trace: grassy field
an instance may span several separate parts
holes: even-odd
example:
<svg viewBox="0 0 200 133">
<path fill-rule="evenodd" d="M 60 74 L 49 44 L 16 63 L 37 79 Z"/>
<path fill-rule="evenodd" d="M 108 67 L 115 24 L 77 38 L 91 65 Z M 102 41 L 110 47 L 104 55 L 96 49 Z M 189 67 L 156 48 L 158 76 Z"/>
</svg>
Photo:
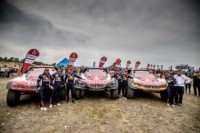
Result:
<svg viewBox="0 0 200 133">
<path fill-rule="evenodd" d="M 6 105 L 6 98 L 7 90 L 5 89 L 8 79 L 0 79 L 0 132 L 5 133 L 62 133 L 66 132 L 71 133 L 79 133 L 77 132 L 86 133 L 131 133 L 135 132 L 140 133 L 163 133 L 171 133 L 175 132 L 186 133 L 200 133 L 200 97 L 192 95 L 185 94 L 183 106 L 174 106 L 176 107 L 167 106 L 165 102 L 162 102 L 158 94 L 141 93 L 137 94 L 136 98 L 126 101 L 121 98 L 117 100 L 110 99 L 108 93 L 88 93 L 84 99 L 76 101 L 77 104 L 67 103 L 63 100 L 61 107 L 54 107 L 45 111 L 40 111 L 38 97 L 23 96 L 19 105 L 15 107 L 11 108 Z"/>
</svg>

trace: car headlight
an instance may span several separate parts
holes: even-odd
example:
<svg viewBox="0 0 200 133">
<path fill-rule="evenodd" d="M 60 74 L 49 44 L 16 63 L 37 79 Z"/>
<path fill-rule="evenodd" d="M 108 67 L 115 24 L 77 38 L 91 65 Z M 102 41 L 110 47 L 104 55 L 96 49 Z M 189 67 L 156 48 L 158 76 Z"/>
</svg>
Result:
<svg viewBox="0 0 200 133">
<path fill-rule="evenodd" d="M 133 83 L 133 85 L 139 86 L 143 86 L 141 84 L 137 83 Z"/>
<path fill-rule="evenodd" d="M 116 86 L 116 80 L 112 80 L 108 85 L 109 87 L 113 87 Z"/>
<path fill-rule="evenodd" d="M 78 82 L 79 87 L 80 86 L 85 86 L 86 85 L 85 82 L 84 82 L 80 80 Z"/>
<path fill-rule="evenodd" d="M 12 87 L 17 88 L 25 88 L 25 86 L 20 84 L 13 83 L 12 86 Z"/>
</svg>

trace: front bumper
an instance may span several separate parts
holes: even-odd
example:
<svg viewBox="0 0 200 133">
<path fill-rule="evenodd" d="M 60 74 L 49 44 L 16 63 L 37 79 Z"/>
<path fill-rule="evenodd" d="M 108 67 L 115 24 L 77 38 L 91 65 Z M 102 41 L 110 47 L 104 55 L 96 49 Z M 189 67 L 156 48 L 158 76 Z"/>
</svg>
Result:
<svg viewBox="0 0 200 133">
<path fill-rule="evenodd" d="M 165 86 L 158 87 L 154 86 L 150 86 L 146 87 L 141 85 L 136 85 L 132 83 L 129 83 L 129 86 L 130 88 L 140 90 L 150 92 L 157 92 L 164 91 L 168 88 Z"/>
<path fill-rule="evenodd" d="M 98 91 L 108 91 L 116 89 L 118 89 L 118 84 L 115 86 L 110 87 L 106 85 L 93 84 L 91 85 L 92 84 L 88 85 L 88 84 L 83 86 L 77 85 L 75 85 L 75 88 L 83 90 Z"/>
</svg>

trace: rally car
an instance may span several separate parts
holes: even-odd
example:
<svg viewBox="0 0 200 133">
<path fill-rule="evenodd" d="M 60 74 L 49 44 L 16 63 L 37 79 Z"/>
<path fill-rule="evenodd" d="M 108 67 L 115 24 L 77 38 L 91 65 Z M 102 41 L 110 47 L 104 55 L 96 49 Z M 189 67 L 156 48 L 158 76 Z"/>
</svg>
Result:
<svg viewBox="0 0 200 133">
<path fill-rule="evenodd" d="M 116 79 L 111 77 L 111 75 L 105 70 L 107 69 L 99 68 L 87 68 L 81 75 L 82 79 L 77 79 L 75 82 L 75 86 L 76 98 L 78 99 L 84 96 L 86 90 L 87 91 L 109 91 L 112 99 L 117 99 L 119 97 L 118 92 L 118 83 Z"/>
<path fill-rule="evenodd" d="M 22 75 L 22 76 L 12 79 L 13 80 L 8 81 L 7 86 L 6 88 L 8 89 L 7 98 L 7 105 L 12 107 L 13 106 L 17 105 L 17 104 L 20 100 L 21 95 L 24 94 L 31 94 L 36 93 L 38 92 L 37 85 L 37 79 L 39 75 L 43 73 L 45 68 L 49 68 L 50 75 L 56 72 L 56 70 L 51 66 L 35 66 L 31 68 L 30 69 L 27 73 Z"/>
<path fill-rule="evenodd" d="M 162 99 L 165 100 L 166 100 L 167 96 L 167 85 L 165 79 L 162 79 L 158 78 L 152 74 L 149 70 L 143 69 L 139 69 L 135 70 L 133 69 L 128 72 L 132 75 L 133 79 L 129 79 L 128 86 L 128 98 L 130 98 L 134 97 L 134 90 L 140 90 L 150 92 L 156 92 L 160 93 Z"/>
</svg>

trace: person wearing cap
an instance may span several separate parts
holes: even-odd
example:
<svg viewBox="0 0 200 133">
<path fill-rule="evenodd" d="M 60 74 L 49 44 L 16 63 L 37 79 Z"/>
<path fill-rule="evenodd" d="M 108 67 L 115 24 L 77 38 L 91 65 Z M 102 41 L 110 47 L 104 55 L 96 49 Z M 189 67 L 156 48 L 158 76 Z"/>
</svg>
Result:
<svg viewBox="0 0 200 133">
<path fill-rule="evenodd" d="M 122 85 L 123 81 L 122 83 L 123 80 L 122 79 L 123 76 L 121 72 L 120 71 L 119 69 L 118 71 L 116 71 L 115 75 L 114 73 L 114 78 L 116 78 L 118 82 L 118 94 L 120 95 L 122 87 L 123 83 Z"/>
<path fill-rule="evenodd" d="M 64 86 L 64 75 L 62 73 L 62 69 L 60 68 L 58 68 L 56 73 L 53 74 L 52 77 L 53 89 L 54 87 L 52 95 L 52 101 L 50 105 L 50 109 L 52 107 L 52 103 L 58 105 L 56 106 L 60 106 L 60 105 L 59 101 L 60 103 L 62 96 L 62 89 Z"/>
<path fill-rule="evenodd" d="M 123 99 L 126 100 L 127 100 L 128 86 L 128 78 L 134 79 L 129 75 L 128 76 L 128 72 L 123 72 L 122 79 L 122 87 Z"/>
<path fill-rule="evenodd" d="M 67 73 L 65 77 L 65 81 L 67 89 L 67 103 L 69 100 L 69 91 L 71 90 L 72 103 L 75 103 L 75 94 L 74 81 L 75 77 L 79 79 L 83 79 L 75 73 L 75 69 L 73 68 L 72 67 L 68 73 Z"/>
<path fill-rule="evenodd" d="M 188 77 L 181 73 L 183 72 L 180 70 L 178 70 L 176 75 L 174 75 L 175 85 L 175 89 L 176 93 L 175 96 L 175 103 L 181 105 L 182 105 L 183 96 L 184 92 L 184 89 L 185 83 L 191 83 L 192 80 Z"/>
<path fill-rule="evenodd" d="M 40 75 L 39 76 L 37 80 L 37 87 L 39 91 L 41 100 L 40 104 L 41 108 L 41 110 L 47 110 L 47 97 L 48 89 L 52 89 L 53 88 L 52 85 L 52 78 L 49 72 L 49 69 L 47 68 L 45 68 L 44 73 Z"/>
</svg>

